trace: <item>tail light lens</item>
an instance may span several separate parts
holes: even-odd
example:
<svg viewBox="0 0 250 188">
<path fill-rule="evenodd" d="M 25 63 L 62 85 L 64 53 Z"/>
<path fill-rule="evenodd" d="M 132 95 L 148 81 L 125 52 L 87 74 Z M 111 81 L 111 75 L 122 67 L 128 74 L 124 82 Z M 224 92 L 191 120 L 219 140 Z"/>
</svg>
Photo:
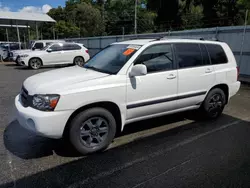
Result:
<svg viewBox="0 0 250 188">
<path fill-rule="evenodd" d="M 87 53 L 89 53 L 89 50 L 84 51 Z"/>
<path fill-rule="evenodd" d="M 236 67 L 237 71 L 237 80 L 239 80 L 240 68 L 238 67 Z"/>
</svg>

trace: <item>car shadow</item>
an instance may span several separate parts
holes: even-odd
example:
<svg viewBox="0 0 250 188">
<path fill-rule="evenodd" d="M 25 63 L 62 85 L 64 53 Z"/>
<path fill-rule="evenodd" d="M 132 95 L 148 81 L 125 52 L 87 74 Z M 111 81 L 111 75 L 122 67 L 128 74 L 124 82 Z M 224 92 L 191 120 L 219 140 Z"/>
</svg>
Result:
<svg viewBox="0 0 250 188">
<path fill-rule="evenodd" d="M 38 69 L 39 70 L 34 70 L 26 66 L 17 66 L 13 69 L 22 70 L 32 70 L 33 71 L 44 70 L 48 69 L 49 70 L 59 68 L 64 68 L 74 66 L 76 65 L 51 65 L 49 66 L 43 66 Z"/>
<path fill-rule="evenodd" d="M 53 152 L 60 156 L 67 157 L 78 157 L 82 155 L 75 150 L 74 150 L 72 145 L 68 141 L 64 139 L 51 139 L 39 136 L 32 132 L 22 127 L 16 119 L 7 126 L 4 132 L 4 142 L 6 149 L 10 151 L 13 154 L 23 159 L 29 159 L 47 157 L 45 156 L 53 155 Z M 190 112 L 184 112 L 186 113 L 181 113 L 155 118 L 134 123 L 126 125 L 122 133 L 116 136 L 120 137 L 149 129 L 163 126 L 168 124 L 182 121 L 186 119 L 191 119 L 194 113 Z"/>
<path fill-rule="evenodd" d="M 10 67 L 15 67 L 20 66 L 15 63 L 10 63 L 12 64 L 4 64 L 5 66 Z"/>
<path fill-rule="evenodd" d="M 190 122 L 182 126 L 165 131 L 146 137 L 140 139 L 118 147 L 107 150 L 104 152 L 96 154 L 75 160 L 75 161 L 64 164 L 27 176 L 15 181 L 15 187 L 34 187 L 39 184 L 39 187 L 81 187 L 85 184 L 93 187 L 91 183 L 106 176 L 110 175 L 117 171 L 121 171 L 125 168 L 130 167 L 134 164 L 147 160 L 150 156 L 159 155 L 164 151 L 163 148 L 173 148 L 173 145 L 180 145 L 179 142 L 187 143 L 192 142 L 192 138 L 200 138 L 200 135 L 205 135 L 215 130 L 219 130 L 226 125 L 231 123 L 238 122 L 239 119 L 226 115 L 222 115 L 218 120 L 210 122 Z M 30 134 L 22 132 L 14 132 L 17 131 L 24 131 L 13 121 L 7 128 L 4 134 L 4 140 L 6 148 L 13 153 L 16 154 L 21 153 L 12 150 L 20 150 L 20 148 L 24 147 L 26 152 L 34 153 L 39 157 L 39 150 L 44 150 L 43 154 L 40 153 L 40 157 L 45 154 L 47 155 L 53 152 L 50 150 L 57 148 L 55 140 L 45 139 L 38 137 L 33 137 Z M 188 150 L 187 148 L 183 150 L 183 155 L 175 155 L 181 159 L 171 158 L 170 164 L 175 163 L 179 160 L 185 158 L 185 156 L 197 150 L 197 149 L 211 147 L 206 145 L 201 145 L 200 148 L 192 148 L 193 151 Z M 0 185 L 0 188 L 13 186 L 13 181 L 5 184 Z M 28 143 L 28 142 L 33 143 L 33 146 L 22 146 Z M 155 161 L 153 162 L 163 166 L 163 161 L 159 162 Z M 152 127 L 157 126 L 157 122 L 154 121 Z M 165 116 L 166 121 L 167 123 L 170 116 Z M 28 141 L 22 140 L 27 136 L 31 136 L 25 139 Z M 113 176 L 109 177 L 114 179 L 118 176 Z M 147 161 L 152 163 L 152 159 Z M 118 185 L 113 184 L 113 188 Z M 178 117 L 175 121 L 179 121 Z M 129 134 L 128 129 L 126 134 Z M 107 180 L 112 182 L 112 179 Z M 199 141 L 198 143 L 204 143 Z M 241 120 L 244 125 L 243 120 Z M 159 153 L 159 148 L 161 149 Z"/>
</svg>

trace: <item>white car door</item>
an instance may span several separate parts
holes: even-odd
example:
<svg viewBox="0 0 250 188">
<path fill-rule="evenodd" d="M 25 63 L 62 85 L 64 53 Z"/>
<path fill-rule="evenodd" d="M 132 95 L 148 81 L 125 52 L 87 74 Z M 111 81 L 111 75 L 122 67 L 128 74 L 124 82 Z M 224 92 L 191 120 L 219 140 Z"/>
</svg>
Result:
<svg viewBox="0 0 250 188">
<path fill-rule="evenodd" d="M 77 56 L 82 55 L 78 52 L 82 49 L 81 48 L 79 45 L 71 43 L 64 43 L 63 48 L 63 54 L 62 54 L 65 58 L 64 57 L 65 62 L 72 64 L 74 62 L 74 58 Z"/>
<path fill-rule="evenodd" d="M 134 65 L 138 64 L 142 64 L 146 65 L 148 71 L 147 75 L 142 76 L 132 77 L 127 76 L 127 120 L 129 120 L 161 113 L 173 110 L 176 108 L 177 86 L 177 71 L 174 63 L 172 45 L 170 44 L 158 44 L 147 48 L 139 57 L 135 62 Z"/>
<path fill-rule="evenodd" d="M 45 53 L 42 57 L 43 63 L 45 65 L 56 64 L 60 64 L 63 60 L 64 59 L 62 55 L 62 53 L 63 47 L 62 49 L 63 44 L 61 43 L 56 43 L 54 44 L 53 44 L 47 49 Z"/>
<path fill-rule="evenodd" d="M 211 65 L 209 56 L 205 45 L 196 43 L 174 43 L 176 53 L 176 57 L 178 64 L 178 108 L 184 108 L 197 105 L 200 105 L 203 101 L 207 93 L 215 83 L 215 75 L 213 66 Z"/>
</svg>

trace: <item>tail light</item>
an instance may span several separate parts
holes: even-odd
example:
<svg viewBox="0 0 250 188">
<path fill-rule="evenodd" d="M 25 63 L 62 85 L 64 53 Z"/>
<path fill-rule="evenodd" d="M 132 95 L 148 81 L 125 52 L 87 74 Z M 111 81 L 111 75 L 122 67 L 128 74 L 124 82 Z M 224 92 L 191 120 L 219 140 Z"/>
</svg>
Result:
<svg viewBox="0 0 250 188">
<path fill-rule="evenodd" d="M 237 80 L 239 80 L 240 69 L 237 65 L 236 70 L 237 68 Z"/>
<path fill-rule="evenodd" d="M 89 50 L 85 50 L 85 51 L 88 55 L 89 51 Z"/>
</svg>

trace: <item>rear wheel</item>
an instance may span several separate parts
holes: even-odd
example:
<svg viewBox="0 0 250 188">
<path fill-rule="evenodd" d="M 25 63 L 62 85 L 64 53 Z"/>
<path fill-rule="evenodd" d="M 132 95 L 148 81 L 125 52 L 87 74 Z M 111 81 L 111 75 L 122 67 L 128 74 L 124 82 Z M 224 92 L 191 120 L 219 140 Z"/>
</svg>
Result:
<svg viewBox="0 0 250 188">
<path fill-rule="evenodd" d="M 74 64 L 79 66 L 82 67 L 83 67 L 83 66 L 85 63 L 84 58 L 79 56 L 77 57 L 75 57 L 74 60 Z"/>
<path fill-rule="evenodd" d="M 208 94 L 202 105 L 201 110 L 205 117 L 211 119 L 215 119 L 219 117 L 222 113 L 226 103 L 226 97 L 224 91 L 218 88 L 214 88 L 216 89 L 211 90 Z"/>
<path fill-rule="evenodd" d="M 42 65 L 42 61 L 38 58 L 34 58 L 30 59 L 29 63 L 29 67 L 36 70 L 37 69 L 39 69 Z"/>
<path fill-rule="evenodd" d="M 113 116 L 110 112 L 105 109 L 101 108 L 92 108 L 79 113 L 71 122 L 69 132 L 69 137 L 72 144 L 80 153 L 84 154 L 89 154 L 106 149 L 112 141 L 115 135 L 116 131 L 116 124 L 115 120 Z"/>
</svg>

